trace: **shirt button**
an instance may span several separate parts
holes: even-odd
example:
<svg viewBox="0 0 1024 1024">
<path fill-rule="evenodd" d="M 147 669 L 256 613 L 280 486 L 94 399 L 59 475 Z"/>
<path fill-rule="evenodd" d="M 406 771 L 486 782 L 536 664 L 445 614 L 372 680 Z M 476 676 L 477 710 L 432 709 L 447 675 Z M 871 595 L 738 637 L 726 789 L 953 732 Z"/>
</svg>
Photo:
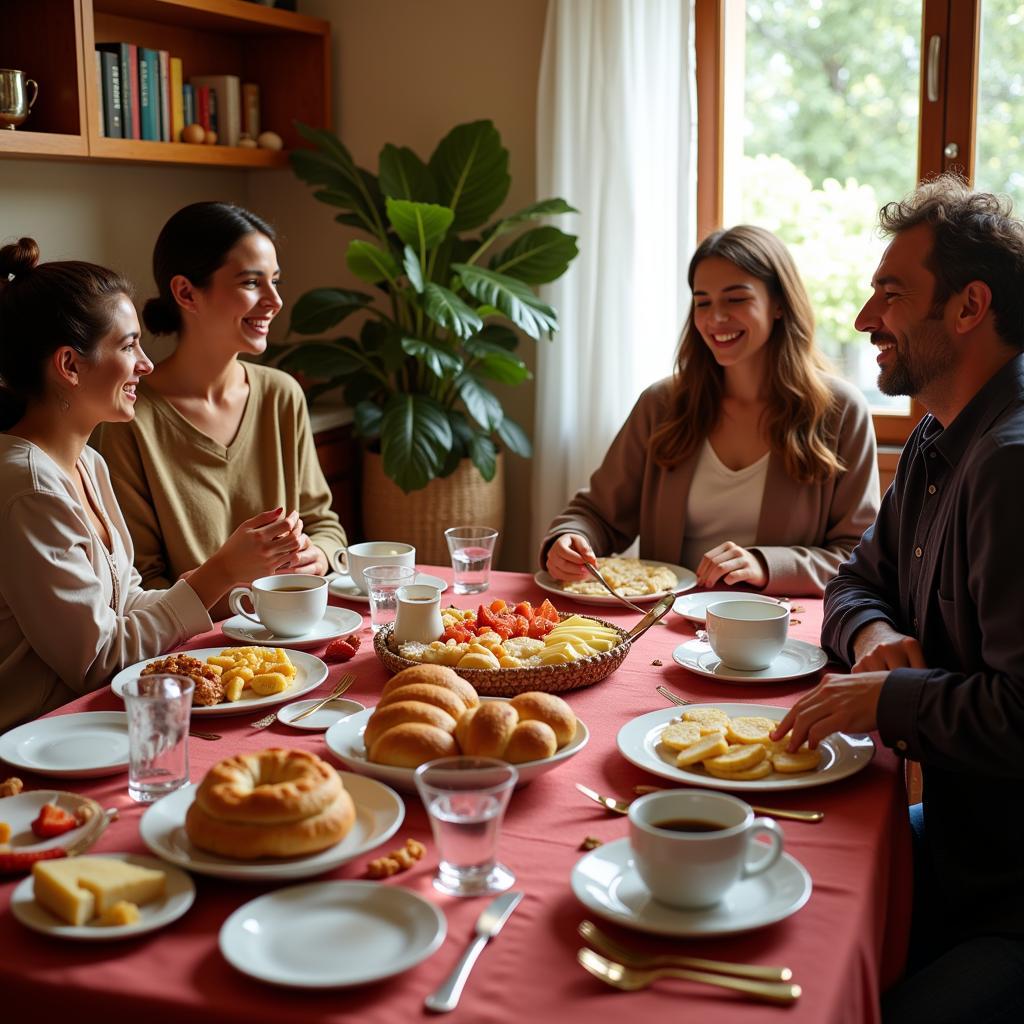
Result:
<svg viewBox="0 0 1024 1024">
<path fill-rule="evenodd" d="M 928 492 L 931 496 L 935 494 L 937 489 L 936 488 L 933 484 L 928 486 Z"/>
<path fill-rule="evenodd" d="M 899 740 L 896 744 L 896 748 L 902 752 L 905 752 L 907 749 L 907 743 L 903 740 Z"/>
<path fill-rule="evenodd" d="M 921 558 L 923 554 L 923 550 L 920 546 L 915 549 L 915 557 Z"/>
</svg>

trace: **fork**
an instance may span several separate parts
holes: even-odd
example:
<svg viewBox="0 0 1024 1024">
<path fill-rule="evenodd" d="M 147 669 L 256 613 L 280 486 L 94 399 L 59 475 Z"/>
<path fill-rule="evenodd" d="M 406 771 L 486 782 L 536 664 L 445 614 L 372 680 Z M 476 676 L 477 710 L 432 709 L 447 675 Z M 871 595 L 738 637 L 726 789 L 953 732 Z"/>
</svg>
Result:
<svg viewBox="0 0 1024 1024">
<path fill-rule="evenodd" d="M 292 722 L 297 721 L 318 710 L 343 693 L 355 682 L 356 677 L 350 673 L 341 678 L 331 693 L 313 706 L 294 718 Z M 261 729 L 268 727 L 277 720 L 277 712 L 275 711 L 252 723 L 250 728 Z"/>
<path fill-rule="evenodd" d="M 655 686 L 656 692 L 672 703 L 680 706 L 684 706 L 695 703 L 691 700 L 680 696 L 672 692 L 662 685 Z"/>
<path fill-rule="evenodd" d="M 580 948 L 577 953 L 577 960 L 589 973 L 613 987 L 628 991 L 642 989 L 663 978 L 675 978 L 707 984 L 732 990 L 763 1001 L 784 1005 L 792 1004 L 798 999 L 802 991 L 799 985 L 786 982 L 769 982 L 675 967 L 665 967 L 648 970 L 632 968 L 607 958 L 587 948 Z"/>
</svg>

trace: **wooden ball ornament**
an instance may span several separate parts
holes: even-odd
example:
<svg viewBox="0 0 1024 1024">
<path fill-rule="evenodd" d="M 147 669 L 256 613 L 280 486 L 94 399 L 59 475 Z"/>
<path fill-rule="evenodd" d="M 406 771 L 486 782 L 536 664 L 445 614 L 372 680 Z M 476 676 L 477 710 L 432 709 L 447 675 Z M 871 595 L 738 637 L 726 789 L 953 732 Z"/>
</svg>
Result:
<svg viewBox="0 0 1024 1024">
<path fill-rule="evenodd" d="M 283 147 L 283 141 L 280 135 L 272 131 L 264 131 L 258 137 L 257 142 L 260 148 L 275 150 L 281 150 Z"/>
<path fill-rule="evenodd" d="M 239 139 L 237 145 L 242 148 L 257 148 L 257 142 L 250 137 L 244 136 Z"/>
<path fill-rule="evenodd" d="M 218 140 L 218 133 L 213 130 L 208 130 L 205 134 L 204 142 L 209 145 L 216 145 Z"/>
<path fill-rule="evenodd" d="M 193 144 L 203 144 L 206 133 L 202 125 L 197 123 L 192 123 L 182 129 L 181 136 L 182 142 Z"/>
</svg>

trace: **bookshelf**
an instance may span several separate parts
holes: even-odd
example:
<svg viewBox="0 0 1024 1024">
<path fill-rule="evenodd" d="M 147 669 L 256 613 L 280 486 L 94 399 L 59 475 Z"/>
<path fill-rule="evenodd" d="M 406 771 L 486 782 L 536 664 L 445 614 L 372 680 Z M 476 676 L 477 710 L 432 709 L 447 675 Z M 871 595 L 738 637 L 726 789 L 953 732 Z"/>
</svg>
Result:
<svg viewBox="0 0 1024 1024">
<path fill-rule="evenodd" d="M 322 127 L 330 127 L 330 23 L 320 19 L 237 0 L 3 0 L 3 29 L 0 33 L 0 67 L 20 68 L 39 83 L 39 99 L 24 126 L 14 131 L 0 130 L 0 157 L 54 158 L 249 168 L 287 167 L 287 150 L 299 143 L 293 119 Z M 182 58 L 184 79 L 203 74 L 233 74 L 260 87 L 263 128 L 276 131 L 284 139 L 285 151 L 109 138 L 99 135 L 99 91 L 94 64 L 95 43 L 126 42 L 168 51 Z"/>
</svg>

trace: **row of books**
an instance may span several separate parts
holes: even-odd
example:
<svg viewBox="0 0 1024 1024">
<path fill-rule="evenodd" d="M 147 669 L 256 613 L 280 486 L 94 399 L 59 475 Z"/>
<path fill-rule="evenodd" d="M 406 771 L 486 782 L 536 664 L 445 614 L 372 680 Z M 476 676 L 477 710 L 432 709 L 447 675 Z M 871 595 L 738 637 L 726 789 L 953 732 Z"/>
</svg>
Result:
<svg viewBox="0 0 1024 1024">
<path fill-rule="evenodd" d="M 167 51 L 151 49 L 128 43 L 101 43 L 96 46 L 96 71 L 101 99 L 100 119 L 101 133 L 104 137 L 161 141 L 181 141 L 182 128 L 195 122 L 218 133 L 218 144 L 236 146 L 243 131 L 255 140 L 260 133 L 259 87 L 254 84 L 243 84 L 235 75 L 214 75 L 192 76 L 188 82 L 183 81 L 181 58 L 170 56 Z"/>
</svg>

